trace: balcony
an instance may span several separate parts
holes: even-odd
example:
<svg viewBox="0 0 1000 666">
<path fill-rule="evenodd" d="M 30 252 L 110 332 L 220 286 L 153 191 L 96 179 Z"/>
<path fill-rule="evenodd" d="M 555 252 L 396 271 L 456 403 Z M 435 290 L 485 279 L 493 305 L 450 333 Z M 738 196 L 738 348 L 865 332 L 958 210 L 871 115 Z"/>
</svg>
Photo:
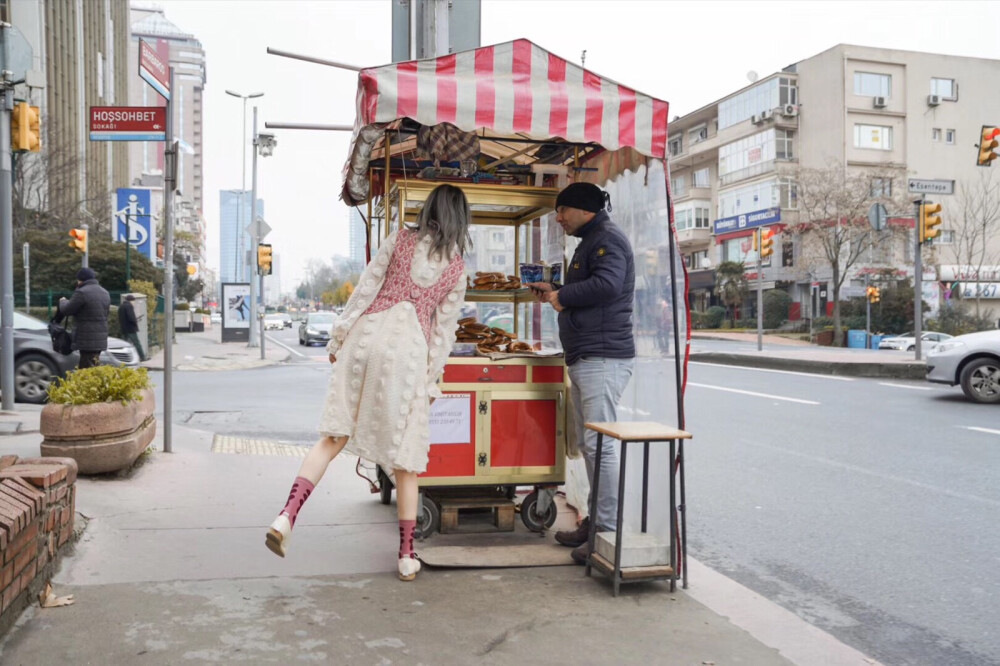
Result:
<svg viewBox="0 0 1000 666">
<path fill-rule="evenodd" d="M 685 251 L 690 251 L 700 246 L 708 247 L 711 239 L 711 230 L 707 228 L 685 228 L 687 229 L 677 231 L 678 247 Z"/>
</svg>

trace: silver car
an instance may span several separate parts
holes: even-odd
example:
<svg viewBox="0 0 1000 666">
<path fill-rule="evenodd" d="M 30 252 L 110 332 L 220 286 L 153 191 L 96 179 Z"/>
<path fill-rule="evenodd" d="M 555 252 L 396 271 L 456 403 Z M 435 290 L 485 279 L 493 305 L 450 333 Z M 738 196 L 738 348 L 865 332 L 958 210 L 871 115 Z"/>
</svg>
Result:
<svg viewBox="0 0 1000 666">
<path fill-rule="evenodd" d="M 926 357 L 927 371 L 926 379 L 931 382 L 953 385 L 960 384 L 967 398 L 976 402 L 994 404 L 1000 404 L 1000 329 L 957 336 L 938 344 Z"/>
</svg>

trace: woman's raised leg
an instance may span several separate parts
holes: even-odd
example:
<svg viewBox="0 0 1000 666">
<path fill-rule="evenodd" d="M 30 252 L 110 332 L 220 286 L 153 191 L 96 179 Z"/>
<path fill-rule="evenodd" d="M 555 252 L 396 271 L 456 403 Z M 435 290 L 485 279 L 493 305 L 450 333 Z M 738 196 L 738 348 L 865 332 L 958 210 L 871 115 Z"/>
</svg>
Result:
<svg viewBox="0 0 1000 666">
<path fill-rule="evenodd" d="M 291 537 L 291 530 L 294 525 L 299 511 L 312 492 L 331 462 L 346 445 L 347 437 L 331 437 L 327 436 L 319 440 L 310 450 L 303 462 L 293 484 L 284 508 L 271 525 L 266 538 L 266 546 L 277 555 L 284 557 Z"/>
<path fill-rule="evenodd" d="M 413 550 L 413 535 L 415 528 L 419 493 L 417 473 L 403 470 L 395 469 L 394 474 L 397 496 L 397 513 L 399 522 L 400 540 L 398 570 L 400 579 L 406 581 L 412 581 L 420 569 L 420 563 Z"/>
</svg>

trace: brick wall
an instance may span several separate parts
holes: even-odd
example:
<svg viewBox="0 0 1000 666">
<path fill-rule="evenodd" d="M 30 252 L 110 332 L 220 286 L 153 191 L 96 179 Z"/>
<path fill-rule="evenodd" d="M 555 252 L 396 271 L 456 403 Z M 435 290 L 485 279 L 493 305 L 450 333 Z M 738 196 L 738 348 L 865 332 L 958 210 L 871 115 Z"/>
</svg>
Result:
<svg viewBox="0 0 1000 666">
<path fill-rule="evenodd" d="M 15 456 L 2 456 L 0 460 L 0 636 L 6 631 L 51 578 L 57 553 L 70 541 L 73 534 L 77 466 L 74 460 L 67 458 L 42 458 L 20 459 Z"/>
</svg>

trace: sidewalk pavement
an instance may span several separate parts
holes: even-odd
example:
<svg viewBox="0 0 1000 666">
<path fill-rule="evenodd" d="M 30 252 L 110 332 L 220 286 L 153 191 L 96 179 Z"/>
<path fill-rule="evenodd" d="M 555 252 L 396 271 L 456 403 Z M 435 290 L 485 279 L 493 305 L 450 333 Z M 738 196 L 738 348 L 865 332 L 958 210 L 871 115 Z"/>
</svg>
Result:
<svg viewBox="0 0 1000 666">
<path fill-rule="evenodd" d="M 259 347 L 249 348 L 246 342 L 221 342 L 221 327 L 195 333 L 177 333 L 173 349 L 172 366 L 177 371 L 234 370 L 262 367 L 285 361 L 292 355 L 287 349 L 268 339 L 264 342 L 265 358 L 261 359 L 261 351 Z M 157 352 L 140 365 L 151 370 L 164 370 L 164 351 L 161 347 Z"/>
<path fill-rule="evenodd" d="M 912 354 L 894 351 L 828 347 L 774 335 L 764 335 L 762 341 L 762 351 L 751 350 L 721 351 L 691 351 L 690 361 L 728 365 L 746 366 L 833 375 L 901 379 L 924 379 L 927 365 L 922 361 L 915 361 Z M 692 331 L 692 342 L 699 340 L 722 340 L 757 344 L 756 333 L 733 333 L 719 332 L 703 333 Z"/>
<path fill-rule="evenodd" d="M 587 579 L 577 566 L 500 569 L 425 569 L 412 584 L 395 577 L 397 526 L 394 508 L 381 505 L 356 476 L 352 459 L 335 461 L 303 510 L 287 558 L 277 558 L 263 546 L 265 529 L 281 505 L 302 458 L 302 450 L 269 442 L 247 442 L 243 454 L 223 453 L 214 433 L 173 425 L 174 453 L 161 453 L 161 440 L 129 475 L 121 477 L 80 477 L 77 481 L 77 542 L 66 551 L 52 582 L 56 595 L 74 594 L 75 605 L 44 610 L 33 604 L 0 642 L 0 661 L 6 664 L 71 663 L 119 664 L 230 661 L 285 664 L 297 660 L 344 664 L 465 664 L 564 663 L 583 664 L 719 664 L 859 666 L 876 663 L 782 608 L 691 559 L 689 589 L 671 593 L 665 583 L 626 585 L 616 600 L 603 576 Z M 220 345 L 207 334 L 180 334 L 175 350 L 179 368 L 256 367 L 257 360 L 232 345 Z M 0 417 L 0 453 L 25 457 L 39 455 L 39 406 L 22 406 Z M 561 514 L 558 528 L 573 517 Z"/>
</svg>

